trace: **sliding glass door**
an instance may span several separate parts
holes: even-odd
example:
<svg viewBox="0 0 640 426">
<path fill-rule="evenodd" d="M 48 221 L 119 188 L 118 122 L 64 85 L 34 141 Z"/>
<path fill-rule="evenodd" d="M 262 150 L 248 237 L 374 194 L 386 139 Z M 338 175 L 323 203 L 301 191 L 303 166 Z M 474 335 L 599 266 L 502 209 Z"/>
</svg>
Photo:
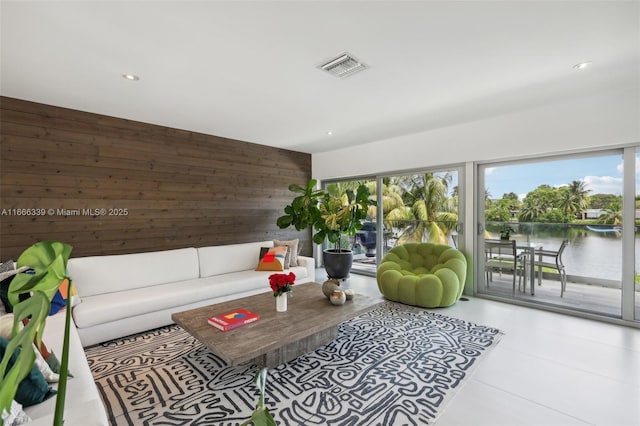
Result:
<svg viewBox="0 0 640 426">
<path fill-rule="evenodd" d="M 459 169 L 447 169 L 449 170 L 415 172 L 395 175 L 382 178 L 383 216 L 383 241 L 385 250 L 389 250 L 397 245 L 412 242 L 430 242 L 458 247 L 461 228 L 459 177 Z"/>
<path fill-rule="evenodd" d="M 377 211 L 376 206 L 370 206 L 361 230 L 359 230 L 355 236 L 342 235 L 342 247 L 348 247 L 353 251 L 354 255 L 352 270 L 353 273 L 375 274 L 376 269 L 377 235 L 377 225 L 376 221 Z M 377 182 L 375 178 L 363 178 L 357 179 L 334 181 L 325 184 L 326 191 L 333 195 L 338 196 L 344 194 L 346 190 L 351 190 L 355 191 L 359 185 L 363 184 L 367 186 L 372 199 L 376 199 L 377 189 Z"/>
<path fill-rule="evenodd" d="M 623 209 L 629 202 L 635 206 L 637 196 L 625 197 L 623 149 L 590 155 L 557 157 L 544 160 L 509 162 L 487 164 L 478 166 L 478 188 L 477 289 L 478 293 L 561 307 L 583 312 L 619 318 L 623 317 L 623 293 L 635 298 L 636 292 L 623 292 L 625 286 L 636 287 L 634 283 L 625 284 L 623 268 L 636 268 L 640 263 L 636 249 L 629 262 L 623 255 L 623 233 L 628 233 L 631 240 L 635 238 L 635 227 L 632 219 L 630 226 L 624 226 Z M 497 254 L 488 240 L 503 241 L 502 246 L 514 245 L 516 254 L 503 250 Z M 637 299 L 634 308 L 638 311 Z"/>
<path fill-rule="evenodd" d="M 373 275 L 381 258 L 396 245 L 411 242 L 434 242 L 459 247 L 465 244 L 461 239 L 463 231 L 464 194 L 460 187 L 464 171 L 463 167 L 448 167 L 443 169 L 404 172 L 392 175 L 325 182 L 324 187 L 330 192 L 340 193 L 349 188 L 353 189 L 360 183 L 366 184 L 379 206 L 370 208 L 367 220 L 356 236 L 348 237 L 348 245 L 353 248 L 354 258 L 352 272 Z"/>
</svg>

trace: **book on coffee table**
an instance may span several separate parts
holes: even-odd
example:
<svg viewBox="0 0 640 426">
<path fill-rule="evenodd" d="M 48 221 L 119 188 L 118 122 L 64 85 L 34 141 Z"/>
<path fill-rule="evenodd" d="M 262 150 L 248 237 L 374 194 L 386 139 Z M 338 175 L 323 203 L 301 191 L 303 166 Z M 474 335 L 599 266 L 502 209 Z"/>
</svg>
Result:
<svg viewBox="0 0 640 426">
<path fill-rule="evenodd" d="M 256 321 L 260 318 L 258 314 L 244 309 L 237 309 L 226 313 L 214 316 L 208 318 L 208 323 L 213 326 L 223 331 L 227 331 Z"/>
</svg>

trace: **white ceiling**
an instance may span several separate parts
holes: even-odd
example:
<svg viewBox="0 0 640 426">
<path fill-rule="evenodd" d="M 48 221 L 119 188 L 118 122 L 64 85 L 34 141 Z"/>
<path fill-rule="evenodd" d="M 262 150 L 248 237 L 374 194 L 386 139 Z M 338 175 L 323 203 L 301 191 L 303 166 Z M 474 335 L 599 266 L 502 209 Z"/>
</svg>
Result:
<svg viewBox="0 0 640 426">
<path fill-rule="evenodd" d="M 7 96 L 311 153 L 315 153 L 489 117 L 588 94 L 613 87 L 637 87 L 640 74 L 640 3 L 619 1 L 438 1 L 273 2 L 121 1 L 115 2 L 1 1 L 1 57 L 0 94 Z M 320 63 L 346 50 L 370 66 L 368 70 L 339 80 L 316 68 Z M 593 61 L 592 66 L 580 72 L 571 67 L 581 61 Z M 123 73 L 138 74 L 141 79 L 135 83 L 121 78 Z"/>
</svg>

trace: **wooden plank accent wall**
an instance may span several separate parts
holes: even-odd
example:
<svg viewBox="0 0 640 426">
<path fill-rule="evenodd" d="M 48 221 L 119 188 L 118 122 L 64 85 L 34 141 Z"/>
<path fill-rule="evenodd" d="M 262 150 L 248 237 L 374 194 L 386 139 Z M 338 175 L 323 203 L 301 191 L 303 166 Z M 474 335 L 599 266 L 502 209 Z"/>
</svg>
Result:
<svg viewBox="0 0 640 426">
<path fill-rule="evenodd" d="M 74 246 L 72 257 L 140 252 L 277 239 L 301 238 L 304 255 L 312 255 L 311 232 L 298 232 L 293 229 L 281 230 L 274 223 L 294 194 L 287 190 L 290 183 L 306 184 L 311 177 L 311 158 L 309 154 L 57 107 L 0 96 L 0 261 L 17 257 L 28 246 L 40 240 L 59 240 Z"/>
</svg>

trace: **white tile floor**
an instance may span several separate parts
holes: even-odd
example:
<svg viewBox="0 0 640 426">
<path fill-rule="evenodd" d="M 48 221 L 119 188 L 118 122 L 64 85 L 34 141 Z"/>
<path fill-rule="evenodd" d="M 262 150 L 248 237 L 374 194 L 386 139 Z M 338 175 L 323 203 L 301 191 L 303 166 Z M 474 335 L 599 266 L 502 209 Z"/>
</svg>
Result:
<svg viewBox="0 0 640 426">
<path fill-rule="evenodd" d="M 640 425 L 640 329 L 625 327 L 476 298 L 469 298 L 450 307 L 436 310 L 438 313 L 497 328 L 506 333 L 499 344 L 487 355 L 445 408 L 438 420 L 439 425 Z M 356 291 L 372 295 L 379 295 L 374 277 L 353 275 L 344 285 Z M 325 270 L 317 269 L 317 282 L 324 282 Z"/>
</svg>

